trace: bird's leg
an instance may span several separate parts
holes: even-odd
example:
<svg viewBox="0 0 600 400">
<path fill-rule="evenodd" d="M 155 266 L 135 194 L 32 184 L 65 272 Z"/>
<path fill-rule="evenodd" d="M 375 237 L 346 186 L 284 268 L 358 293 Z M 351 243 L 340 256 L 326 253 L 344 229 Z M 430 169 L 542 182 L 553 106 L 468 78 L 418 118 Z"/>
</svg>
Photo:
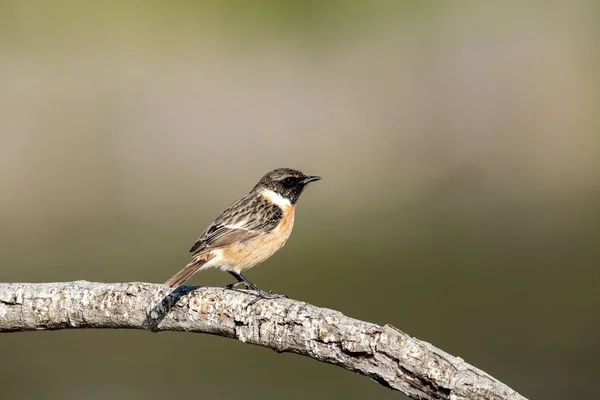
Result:
<svg viewBox="0 0 600 400">
<path fill-rule="evenodd" d="M 248 307 L 254 304 L 258 301 L 264 299 L 268 299 L 289 298 L 285 295 L 277 294 L 273 293 L 269 290 L 270 291 L 265 291 L 261 290 L 258 286 L 252 283 L 246 278 L 242 274 L 238 274 L 244 281 L 247 285 L 257 292 L 256 297 L 248 303 L 246 307 Z"/>
<path fill-rule="evenodd" d="M 229 289 L 231 289 L 239 285 L 243 285 L 247 287 L 246 288 L 259 292 L 263 292 L 259 287 L 252 283 L 246 278 L 241 274 L 231 271 L 227 271 L 238 280 L 237 281 L 237 282 L 229 284 L 224 288 Z"/>
<path fill-rule="evenodd" d="M 236 274 L 243 283 L 249 288 L 260 293 L 264 292 L 256 285 L 252 283 L 244 276 L 240 273 L 241 274 Z"/>
<path fill-rule="evenodd" d="M 247 307 L 251 306 L 261 299 L 265 299 L 288 298 L 285 295 L 275 294 L 270 291 L 265 291 L 261 290 L 258 286 L 249 281 L 246 277 L 241 274 L 232 271 L 228 271 L 231 275 L 235 277 L 238 281 L 230 284 L 225 287 L 225 289 L 232 289 L 238 285 L 244 285 L 248 288 L 256 292 L 256 297 L 248 303 Z"/>
<path fill-rule="evenodd" d="M 230 284 L 225 286 L 223 289 L 224 291 L 227 290 L 232 290 L 237 291 L 235 288 L 240 285 L 244 285 L 247 289 L 251 289 L 248 285 L 239 275 L 232 271 L 227 271 L 237 279 L 237 282 L 230 283 Z"/>
<path fill-rule="evenodd" d="M 245 288 L 250 288 L 244 279 L 238 274 L 232 271 L 228 271 L 229 273 L 237 279 L 237 281 L 233 283 L 226 285 L 224 289 L 232 289 L 236 287 L 236 286 L 243 285 L 247 287 Z"/>
</svg>

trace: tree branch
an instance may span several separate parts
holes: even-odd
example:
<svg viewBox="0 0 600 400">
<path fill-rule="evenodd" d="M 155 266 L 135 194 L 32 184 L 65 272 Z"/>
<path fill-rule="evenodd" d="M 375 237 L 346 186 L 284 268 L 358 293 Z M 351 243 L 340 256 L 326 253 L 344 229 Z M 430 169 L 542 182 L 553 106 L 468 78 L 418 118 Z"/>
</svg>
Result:
<svg viewBox="0 0 600 400">
<path fill-rule="evenodd" d="M 157 331 L 184 331 L 219 335 L 270 348 L 278 352 L 292 352 L 335 365 L 368 377 L 385 386 L 400 391 L 413 399 L 463 399 L 524 400 L 522 396 L 484 372 L 426 342 L 418 340 L 389 325 L 381 326 L 347 317 L 339 312 L 288 299 L 274 299 L 262 300 L 247 306 L 254 296 L 246 292 L 207 287 L 182 287 L 173 292 L 165 286 L 146 283 L 119 283 L 111 284 L 77 281 L 62 283 L 0 283 L 0 332 L 86 328 L 137 329 Z"/>
</svg>

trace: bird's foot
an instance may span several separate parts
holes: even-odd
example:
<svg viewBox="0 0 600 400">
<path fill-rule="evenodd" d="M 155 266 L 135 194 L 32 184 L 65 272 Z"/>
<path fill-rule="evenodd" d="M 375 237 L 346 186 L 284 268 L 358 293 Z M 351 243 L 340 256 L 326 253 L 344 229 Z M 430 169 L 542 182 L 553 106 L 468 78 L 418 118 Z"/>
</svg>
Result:
<svg viewBox="0 0 600 400">
<path fill-rule="evenodd" d="M 251 289 L 250 288 L 246 283 L 242 281 L 238 281 L 238 282 L 231 283 L 227 285 L 223 288 L 223 291 L 227 290 L 231 290 L 240 285 L 244 285 L 247 289 Z"/>
<path fill-rule="evenodd" d="M 255 298 L 250 301 L 247 306 L 248 307 L 249 307 L 254 304 L 261 300 L 271 299 L 275 299 L 290 298 L 286 295 L 282 294 L 272 293 L 272 291 L 264 291 L 259 289 L 255 291 L 254 296 L 255 294 Z"/>
</svg>

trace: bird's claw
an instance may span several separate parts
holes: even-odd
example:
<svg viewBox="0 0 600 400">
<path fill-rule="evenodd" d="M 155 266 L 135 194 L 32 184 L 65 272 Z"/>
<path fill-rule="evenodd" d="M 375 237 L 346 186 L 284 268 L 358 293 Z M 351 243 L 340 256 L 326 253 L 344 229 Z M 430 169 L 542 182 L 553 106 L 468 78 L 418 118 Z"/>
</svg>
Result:
<svg viewBox="0 0 600 400">
<path fill-rule="evenodd" d="M 289 298 L 287 295 L 281 294 L 272 293 L 272 291 L 268 291 L 258 290 L 255 294 L 255 298 L 250 301 L 246 307 L 249 307 L 254 304 L 261 300 L 272 299 L 276 299 Z"/>
<path fill-rule="evenodd" d="M 243 282 L 235 282 L 227 285 L 223 288 L 223 291 L 227 290 L 231 290 L 235 288 L 235 287 L 239 285 L 243 285 L 247 288 L 249 287 Z"/>
</svg>

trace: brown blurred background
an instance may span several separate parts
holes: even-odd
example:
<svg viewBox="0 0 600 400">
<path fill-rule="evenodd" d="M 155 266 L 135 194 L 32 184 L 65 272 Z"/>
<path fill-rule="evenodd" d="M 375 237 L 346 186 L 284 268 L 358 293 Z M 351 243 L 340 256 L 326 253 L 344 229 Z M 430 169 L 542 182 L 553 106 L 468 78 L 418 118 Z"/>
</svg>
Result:
<svg viewBox="0 0 600 400">
<path fill-rule="evenodd" d="M 301 198 L 295 232 L 283 251 L 247 275 L 262 287 L 376 323 L 390 323 L 476 365 L 528 397 L 544 399 L 591 398 L 597 394 L 599 345 L 600 219 L 599 53 L 600 7 L 596 1 L 496 2 L 431 2 L 311 0 L 185 1 L 1 1 L 0 11 L 0 281 L 164 281 L 189 260 L 187 250 L 208 223 L 270 169 L 286 165 L 324 176 Z M 133 331 L 65 331 L 1 335 L 0 398 L 23 399 L 304 398 L 395 398 L 403 397 L 349 372 L 306 359 L 211 336 Z M 226 273 L 211 271 L 196 275 L 191 283 L 220 286 L 232 281 Z"/>
</svg>

